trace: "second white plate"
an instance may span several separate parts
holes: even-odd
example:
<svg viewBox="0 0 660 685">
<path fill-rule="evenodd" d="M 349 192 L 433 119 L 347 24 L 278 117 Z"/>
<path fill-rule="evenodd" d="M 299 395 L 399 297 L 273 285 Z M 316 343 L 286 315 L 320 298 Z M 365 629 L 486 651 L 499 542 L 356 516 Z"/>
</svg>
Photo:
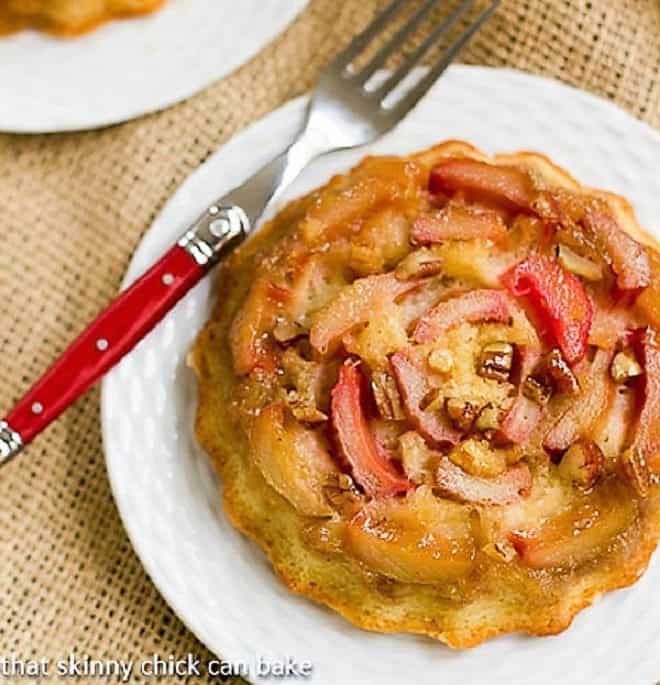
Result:
<svg viewBox="0 0 660 685">
<path fill-rule="evenodd" d="M 313 684 L 396 685 L 413 681 L 418 685 L 487 683 L 582 684 L 647 684 L 660 679 L 660 603 L 657 599 L 660 565 L 657 556 L 647 574 L 632 588 L 611 594 L 580 615 L 568 631 L 553 638 L 504 637 L 470 651 L 454 652 L 436 642 L 405 635 L 380 635 L 359 630 L 331 612 L 283 589 L 260 551 L 230 527 L 222 511 L 217 481 L 192 436 L 196 388 L 184 361 L 191 342 L 209 314 L 212 283 L 202 283 L 104 382 L 102 392 L 103 433 L 109 473 L 116 500 L 130 537 L 149 574 L 174 610 L 210 649 L 230 661 L 248 663 L 252 682 L 274 682 L 257 677 L 253 668 L 258 657 L 308 659 L 314 663 Z M 544 152 L 583 182 L 621 192 L 633 202 L 642 223 L 660 238 L 660 179 L 655 168 L 660 157 L 660 135 L 607 102 L 553 82 L 506 70 L 453 66 L 418 107 L 396 130 L 368 149 L 332 155 L 317 161 L 287 193 L 288 199 L 324 182 L 330 175 L 353 165 L 367 153 L 400 153 L 418 150 L 447 138 L 462 138 L 490 152 L 529 149 Z M 202 209 L 280 151 L 299 126 L 304 102 L 296 100 L 265 118 L 229 142 L 183 185 L 151 228 L 132 261 L 126 283 L 144 271 Z"/>
<path fill-rule="evenodd" d="M 0 39 L 0 130 L 29 133 L 85 129 L 117 123 L 166 107 L 187 97 L 226 75 L 251 58 L 288 25 L 305 6 L 308 0 L 169 0 L 161 10 L 145 17 L 111 22 L 88 34 L 73 39 L 60 39 L 28 31 Z"/>
</svg>

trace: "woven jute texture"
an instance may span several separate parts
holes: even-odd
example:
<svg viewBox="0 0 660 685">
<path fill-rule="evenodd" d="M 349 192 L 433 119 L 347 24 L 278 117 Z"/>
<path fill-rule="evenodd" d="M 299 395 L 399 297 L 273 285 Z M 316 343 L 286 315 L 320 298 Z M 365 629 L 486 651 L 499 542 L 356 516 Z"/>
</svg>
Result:
<svg viewBox="0 0 660 685">
<path fill-rule="evenodd" d="M 376 0 L 312 0 L 306 10 L 287 31 L 242 69 L 188 101 L 161 113 L 101 131 L 45 136 L 0 136 L 0 415 L 11 406 L 86 324 L 113 297 L 138 241 L 175 188 L 222 143 L 253 121 L 311 87 L 320 68 L 384 4 Z M 153 654 L 213 658 L 173 614 L 146 575 L 127 538 L 111 496 L 101 446 L 98 391 L 90 391 L 20 457 L 0 472 L 0 657 L 14 656 L 24 659 L 60 659 L 72 651 L 99 659 L 141 660 Z M 502 8 L 460 58 L 469 63 L 514 67 L 553 77 L 608 98 L 655 126 L 660 126 L 660 3 L 656 0 L 504 0 Z M 183 682 L 186 678 L 166 678 L 160 682 Z"/>
</svg>

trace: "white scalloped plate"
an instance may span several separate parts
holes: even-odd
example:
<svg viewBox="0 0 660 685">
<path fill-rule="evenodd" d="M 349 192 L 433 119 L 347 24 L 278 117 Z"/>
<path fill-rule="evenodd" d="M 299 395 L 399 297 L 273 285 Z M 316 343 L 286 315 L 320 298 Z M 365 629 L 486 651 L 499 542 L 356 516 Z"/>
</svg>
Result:
<svg viewBox="0 0 660 685">
<path fill-rule="evenodd" d="M 391 685 L 415 681 L 418 685 L 532 682 L 536 684 L 650 683 L 660 679 L 660 565 L 657 558 L 646 575 L 632 588 L 610 594 L 578 616 L 570 630 L 550 638 L 503 637 L 470 651 L 455 652 L 433 641 L 405 635 L 380 635 L 359 630 L 331 612 L 283 589 L 259 550 L 231 528 L 223 514 L 217 484 L 204 455 L 196 447 L 190 430 L 195 408 L 195 386 L 185 365 L 186 351 L 209 313 L 211 282 L 202 283 L 104 382 L 102 392 L 103 435 L 112 487 L 126 528 L 151 578 L 180 617 L 210 649 L 230 661 L 253 663 L 258 655 L 268 658 L 289 656 L 314 662 L 314 684 L 357 683 Z M 490 152 L 529 149 L 544 152 L 586 183 L 620 192 L 632 200 L 643 224 L 659 235 L 660 213 L 660 135 L 607 102 L 560 84 L 511 71 L 469 67 L 453 67 L 405 122 L 378 143 L 360 151 L 339 153 L 317 161 L 288 193 L 289 199 L 325 181 L 330 175 L 355 163 L 367 153 L 400 153 L 419 149 L 446 138 L 463 138 Z M 236 137 L 191 176 L 166 207 L 145 238 L 131 263 L 126 284 L 144 270 L 206 204 L 233 186 L 277 152 L 298 128 L 304 104 L 298 99 L 270 115 Z"/>
<path fill-rule="evenodd" d="M 145 17 L 111 22 L 88 34 L 71 39 L 60 39 L 34 32 L 24 32 L 0 39 L 0 130 L 27 133 L 87 129 L 121 122 L 171 105 L 186 98 L 226 75 L 250 59 L 288 25 L 307 4 L 307 0 L 169 0 L 161 10 Z"/>
</svg>

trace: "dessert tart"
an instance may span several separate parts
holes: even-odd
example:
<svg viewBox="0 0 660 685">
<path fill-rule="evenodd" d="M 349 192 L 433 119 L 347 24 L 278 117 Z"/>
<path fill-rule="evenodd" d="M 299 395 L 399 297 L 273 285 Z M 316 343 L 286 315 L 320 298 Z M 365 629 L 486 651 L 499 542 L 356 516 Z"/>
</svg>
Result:
<svg viewBox="0 0 660 685">
<path fill-rule="evenodd" d="M 165 0 L 0 0 L 0 35 L 10 33 L 27 28 L 33 28 L 55 34 L 67 36 L 74 36 L 88 31 L 109 20 L 145 14 L 154 11 L 162 5 Z"/>
<path fill-rule="evenodd" d="M 232 523 L 263 548 L 286 586 L 334 609 L 357 625 L 374 631 L 423 633 L 455 647 L 470 647 L 500 633 L 554 634 L 568 627 L 573 617 L 602 593 L 631 584 L 643 573 L 658 539 L 660 447 L 660 258 L 656 243 L 639 228 L 630 205 L 620 196 L 583 186 L 539 153 L 486 156 L 464 142 L 449 141 L 408 157 L 369 157 L 353 170 L 289 205 L 221 266 L 217 305 L 189 357 L 199 379 L 198 439 L 211 456 L 222 480 L 225 506 Z"/>
</svg>

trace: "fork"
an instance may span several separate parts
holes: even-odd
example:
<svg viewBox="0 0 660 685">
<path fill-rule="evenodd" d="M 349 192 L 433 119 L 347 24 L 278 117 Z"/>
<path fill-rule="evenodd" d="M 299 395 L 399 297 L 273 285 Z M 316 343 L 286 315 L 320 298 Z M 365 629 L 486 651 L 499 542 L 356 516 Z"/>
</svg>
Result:
<svg viewBox="0 0 660 685">
<path fill-rule="evenodd" d="M 220 260 L 249 236 L 268 207 L 314 158 L 329 152 L 360 146 L 373 141 L 391 129 L 415 106 L 463 47 L 497 8 L 501 0 L 490 0 L 485 8 L 447 47 L 418 82 L 404 90 L 406 78 L 431 48 L 435 46 L 474 5 L 477 0 L 464 0 L 441 22 L 434 27 L 416 49 L 402 61 L 401 65 L 374 88 L 372 78 L 442 1 L 427 0 L 361 69 L 355 69 L 353 64 L 369 45 L 388 28 L 406 6 L 406 0 L 395 0 L 324 69 L 310 100 L 304 124 L 295 140 L 286 151 L 266 165 L 245 182 L 210 205 L 160 260 L 110 304 L 71 345 L 0 423 L 0 465 L 8 462 L 110 369 L 156 326 L 184 295 L 200 281 Z M 387 101 L 399 90 L 405 91 L 391 106 Z"/>
</svg>

